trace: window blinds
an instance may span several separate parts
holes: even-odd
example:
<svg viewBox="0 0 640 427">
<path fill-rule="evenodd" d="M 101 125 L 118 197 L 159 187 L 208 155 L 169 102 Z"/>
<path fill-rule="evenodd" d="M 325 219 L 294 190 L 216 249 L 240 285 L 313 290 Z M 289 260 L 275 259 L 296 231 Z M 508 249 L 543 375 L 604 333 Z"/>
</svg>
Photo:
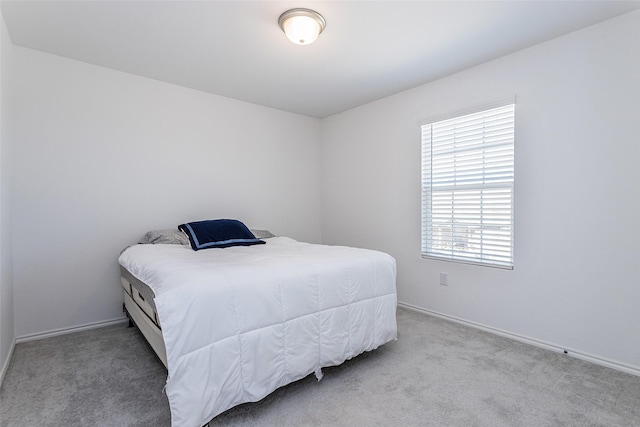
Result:
<svg viewBox="0 0 640 427">
<path fill-rule="evenodd" d="M 513 268 L 513 214 L 514 200 L 513 193 L 514 171 L 514 120 L 515 104 L 504 106 L 428 124 L 422 126 L 422 256 L 508 268 Z"/>
</svg>

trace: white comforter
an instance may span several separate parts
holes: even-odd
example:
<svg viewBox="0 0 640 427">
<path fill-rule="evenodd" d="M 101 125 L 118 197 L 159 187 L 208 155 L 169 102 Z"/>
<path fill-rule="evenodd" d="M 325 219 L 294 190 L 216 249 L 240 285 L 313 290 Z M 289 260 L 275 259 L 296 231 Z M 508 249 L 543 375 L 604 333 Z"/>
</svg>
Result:
<svg viewBox="0 0 640 427">
<path fill-rule="evenodd" d="M 260 400 L 277 388 L 313 373 L 320 379 L 322 367 L 337 365 L 363 352 L 368 351 L 396 338 L 396 267 L 394 258 L 382 252 L 345 247 L 306 244 L 284 237 L 268 238 L 265 245 L 194 251 L 188 246 L 172 245 L 135 245 L 123 252 L 118 261 L 134 276 L 151 287 L 155 294 L 155 303 L 167 352 L 168 374 L 166 392 L 170 403 L 172 426 L 201 426 L 220 413 L 240 403 Z"/>
</svg>

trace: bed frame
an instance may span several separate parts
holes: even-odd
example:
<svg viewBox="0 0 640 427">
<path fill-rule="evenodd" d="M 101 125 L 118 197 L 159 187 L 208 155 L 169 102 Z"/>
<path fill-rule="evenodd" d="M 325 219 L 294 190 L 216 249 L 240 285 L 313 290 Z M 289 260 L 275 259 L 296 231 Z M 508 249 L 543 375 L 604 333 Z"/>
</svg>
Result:
<svg viewBox="0 0 640 427">
<path fill-rule="evenodd" d="M 131 282 L 128 278 L 121 277 L 121 284 L 124 289 L 124 310 L 130 322 L 130 326 L 136 325 L 165 367 L 167 367 L 167 359 L 165 346 L 160 327 L 155 310 L 135 286 Z"/>
</svg>

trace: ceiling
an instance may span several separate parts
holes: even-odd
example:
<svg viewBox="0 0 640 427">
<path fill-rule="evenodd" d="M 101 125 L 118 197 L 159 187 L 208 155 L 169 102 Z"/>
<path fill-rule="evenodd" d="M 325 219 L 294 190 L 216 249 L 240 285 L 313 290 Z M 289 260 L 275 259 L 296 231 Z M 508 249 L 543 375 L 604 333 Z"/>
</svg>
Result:
<svg viewBox="0 0 640 427">
<path fill-rule="evenodd" d="M 14 44 L 211 93 L 313 117 L 324 117 L 428 82 L 596 23 L 640 8 L 640 1 L 306 1 L 3 1 L 1 5 L 7 29 Z M 276 22 L 280 14 L 293 7 L 313 8 L 325 17 L 328 25 L 316 43 L 306 46 L 294 45 L 287 40 Z"/>
</svg>

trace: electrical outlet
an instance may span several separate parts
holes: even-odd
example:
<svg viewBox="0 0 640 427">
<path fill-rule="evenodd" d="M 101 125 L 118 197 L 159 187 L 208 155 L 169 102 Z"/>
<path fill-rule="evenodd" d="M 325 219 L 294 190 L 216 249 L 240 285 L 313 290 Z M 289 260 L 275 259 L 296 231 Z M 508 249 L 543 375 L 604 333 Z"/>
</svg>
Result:
<svg viewBox="0 0 640 427">
<path fill-rule="evenodd" d="M 448 286 L 448 274 L 446 273 L 440 273 L 440 285 L 447 286 Z"/>
</svg>

